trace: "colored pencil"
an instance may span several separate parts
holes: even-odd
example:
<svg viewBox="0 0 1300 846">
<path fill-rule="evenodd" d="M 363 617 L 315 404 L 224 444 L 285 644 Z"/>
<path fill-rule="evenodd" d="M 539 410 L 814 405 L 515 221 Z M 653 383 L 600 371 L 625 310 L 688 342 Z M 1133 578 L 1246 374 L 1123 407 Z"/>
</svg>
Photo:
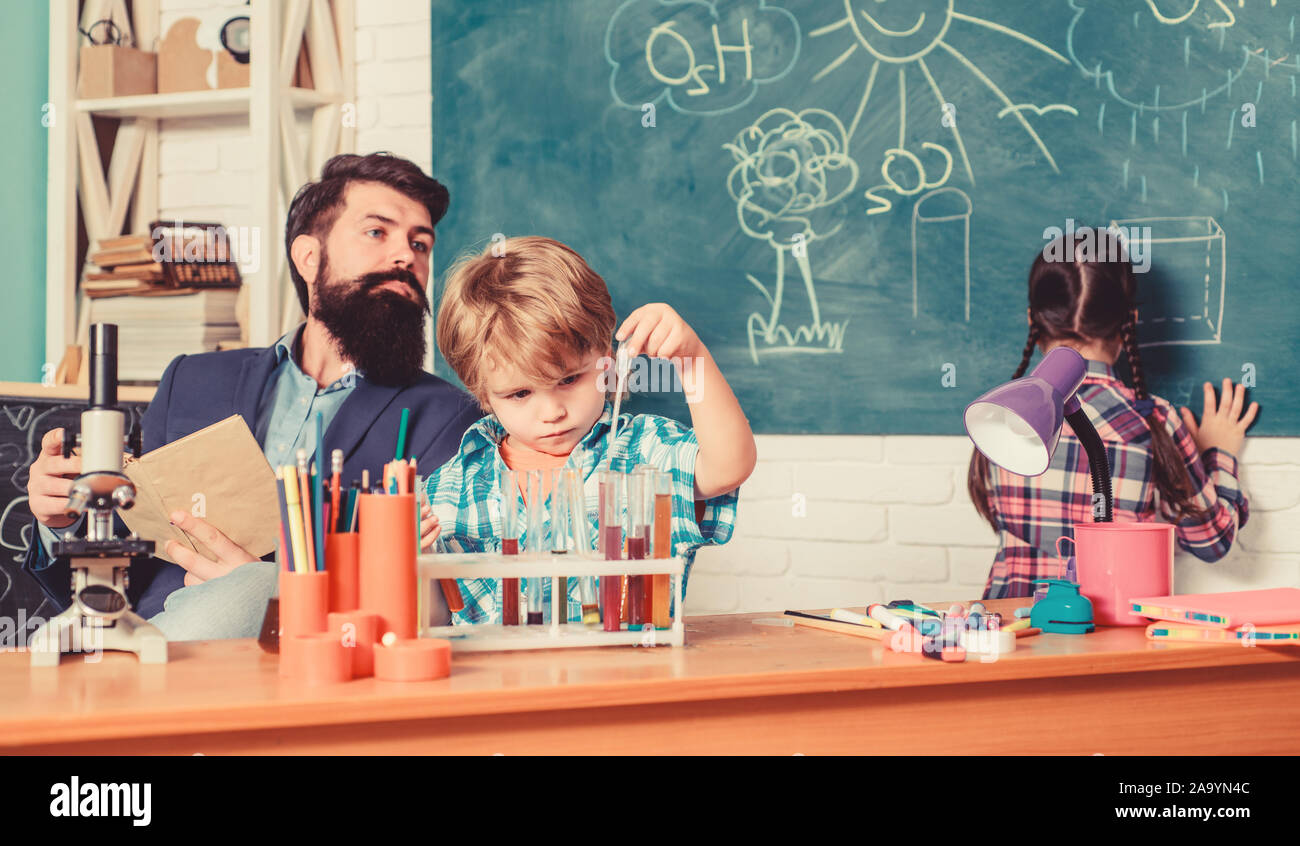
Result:
<svg viewBox="0 0 1300 846">
<path fill-rule="evenodd" d="M 316 538 L 316 554 L 315 569 L 322 572 L 325 568 L 325 558 L 324 551 L 325 539 L 323 505 L 323 478 L 326 472 L 325 463 L 325 454 L 323 448 L 323 413 L 318 411 L 316 415 L 316 471 L 313 481 L 313 516 Z"/>
<path fill-rule="evenodd" d="M 340 477 L 342 468 L 343 454 L 341 449 L 334 449 L 331 454 L 332 471 L 331 484 L 331 512 L 335 522 L 331 524 L 330 532 L 335 531 L 340 515 Z"/>
<path fill-rule="evenodd" d="M 307 558 L 304 534 L 303 514 L 300 501 L 298 477 L 292 466 L 285 466 L 284 471 L 285 491 L 289 525 L 289 538 L 292 545 L 295 572 L 305 572 Z"/>
<path fill-rule="evenodd" d="M 286 495 L 284 467 L 276 469 L 278 504 L 280 513 L 281 535 L 281 548 L 286 569 L 292 572 L 294 568 L 293 550 L 285 542 L 289 530 L 288 509 Z"/>
<path fill-rule="evenodd" d="M 831 618 L 794 611 L 787 610 L 783 614 L 797 625 L 821 629 L 828 631 L 855 636 L 879 640 L 885 640 L 892 637 L 893 633 L 883 629 L 835 620 Z"/>
<path fill-rule="evenodd" d="M 409 408 L 403 408 L 401 415 L 398 437 L 394 459 L 397 460 L 401 459 L 405 451 L 410 412 Z"/>
<path fill-rule="evenodd" d="M 308 466 L 306 449 L 298 449 L 297 455 L 300 508 L 305 545 L 305 557 L 300 563 L 300 572 L 308 572 L 314 568 L 315 557 L 314 540 L 314 523 L 311 496 L 312 487 Z"/>
</svg>

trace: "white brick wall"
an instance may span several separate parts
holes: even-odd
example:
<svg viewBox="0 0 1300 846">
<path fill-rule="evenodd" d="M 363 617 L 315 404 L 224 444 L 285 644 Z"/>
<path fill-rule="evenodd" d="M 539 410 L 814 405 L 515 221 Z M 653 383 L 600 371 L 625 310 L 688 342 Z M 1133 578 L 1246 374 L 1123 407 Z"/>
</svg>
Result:
<svg viewBox="0 0 1300 846">
<path fill-rule="evenodd" d="M 993 558 L 993 534 L 978 518 L 965 492 L 965 469 L 971 446 L 965 438 L 916 436 L 808 436 L 760 435 L 758 468 L 742 489 L 737 532 L 731 544 L 699 552 L 685 608 L 695 614 L 856 605 L 893 598 L 934 599 L 979 595 Z M 432 171 L 430 25 L 428 0 L 390 0 L 357 3 L 357 151 L 390 150 Z M 1300 585 L 1300 439 L 1250 439 L 1242 455 L 1244 483 L 1251 495 L 1251 518 L 1228 557 L 1209 565 L 1179 552 L 1175 589 L 1186 592 L 1240 589 L 1257 586 Z M 160 148 L 163 215 L 242 223 L 250 211 L 241 201 L 252 157 L 241 120 L 230 118 L 164 122 Z M 232 0 L 163 0 L 164 27 L 182 14 L 232 5 Z"/>
<path fill-rule="evenodd" d="M 995 549 L 993 533 L 977 514 L 966 493 L 965 476 L 971 445 L 964 437 L 904 436 L 768 436 L 758 436 L 759 463 L 751 480 L 742 487 L 736 535 L 728 545 L 699 551 L 685 608 L 692 614 L 759 611 L 851 605 L 892 598 L 933 599 L 978 596 L 987 578 Z M 1300 438 L 1254 438 L 1242 449 L 1243 482 L 1251 499 L 1251 516 L 1228 557 L 1208 565 L 1181 551 L 1176 556 L 1176 591 L 1199 592 L 1300 584 Z"/>
</svg>

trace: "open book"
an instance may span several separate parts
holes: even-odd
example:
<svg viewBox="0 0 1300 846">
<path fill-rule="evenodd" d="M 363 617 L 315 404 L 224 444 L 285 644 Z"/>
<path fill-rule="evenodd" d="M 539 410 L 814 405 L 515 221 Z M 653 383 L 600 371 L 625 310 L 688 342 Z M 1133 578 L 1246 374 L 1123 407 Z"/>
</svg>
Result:
<svg viewBox="0 0 1300 846">
<path fill-rule="evenodd" d="M 260 557 L 274 550 L 278 542 L 279 514 L 275 475 L 243 418 L 236 414 L 137 458 L 128 457 L 124 462 L 124 472 L 137 487 L 135 507 L 118 512 L 128 527 L 142 538 L 155 541 L 157 557 L 173 562 L 166 552 L 166 542 L 172 539 L 212 560 L 217 558 L 199 539 L 170 524 L 169 514 L 177 509 L 201 517 L 251 554 Z"/>
</svg>

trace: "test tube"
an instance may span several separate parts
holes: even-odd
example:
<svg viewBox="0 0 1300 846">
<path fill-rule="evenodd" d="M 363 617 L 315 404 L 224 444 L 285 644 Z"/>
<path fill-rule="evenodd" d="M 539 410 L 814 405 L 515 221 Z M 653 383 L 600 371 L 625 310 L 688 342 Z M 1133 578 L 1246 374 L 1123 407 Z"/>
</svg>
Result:
<svg viewBox="0 0 1300 846">
<path fill-rule="evenodd" d="M 503 555 L 515 556 L 519 554 L 518 484 L 514 470 L 506 469 L 502 473 L 501 490 L 502 532 L 501 551 Z M 503 578 L 502 583 L 502 603 L 503 625 L 510 626 L 519 625 L 519 579 Z"/>
<path fill-rule="evenodd" d="M 604 490 L 600 515 L 600 530 L 605 560 L 621 560 L 622 544 L 622 528 L 621 521 L 624 486 L 624 474 L 607 471 L 601 484 Z M 614 575 L 600 577 L 603 626 L 605 631 L 619 631 L 621 627 L 621 576 Z"/>
<path fill-rule="evenodd" d="M 528 474 L 528 489 L 527 502 L 528 524 L 527 530 L 529 551 L 538 555 L 543 555 L 548 551 L 544 528 L 545 505 L 541 470 L 535 469 Z M 527 617 L 527 625 L 541 625 L 544 621 L 544 588 L 547 577 L 538 576 L 527 579 L 528 610 Z"/>
<path fill-rule="evenodd" d="M 562 555 L 568 552 L 570 533 L 569 499 L 566 487 L 565 471 L 558 469 L 551 471 L 550 515 L 551 535 L 551 555 Z M 568 577 L 558 576 L 552 589 L 556 591 L 557 623 L 568 623 Z"/>
<path fill-rule="evenodd" d="M 605 518 L 605 504 L 607 496 L 608 484 L 609 471 L 601 471 L 597 473 L 598 489 L 598 526 L 603 527 Z M 596 550 L 599 557 L 603 558 L 605 554 L 605 532 L 598 530 L 596 541 Z"/>
<path fill-rule="evenodd" d="M 575 554 L 586 555 L 592 551 L 584 488 L 577 470 L 571 469 L 565 471 L 566 488 L 570 506 L 570 523 L 574 544 Z M 584 576 L 579 579 L 583 624 L 592 627 L 600 624 L 600 620 L 597 585 L 595 577 Z"/>
<path fill-rule="evenodd" d="M 656 469 L 653 473 L 654 485 L 653 534 L 653 556 L 657 559 L 669 558 L 673 556 L 671 523 L 672 513 L 672 475 Z M 671 624 L 670 617 L 670 575 L 664 574 L 652 576 L 652 588 L 649 600 L 653 625 L 657 628 L 669 628 Z"/>
<path fill-rule="evenodd" d="M 629 560 L 642 560 L 646 558 L 648 541 L 645 511 L 647 468 L 639 467 L 628 478 L 628 523 L 627 556 Z M 629 629 L 638 629 L 646 623 L 644 583 L 644 577 L 639 575 L 628 576 L 627 595 Z"/>
</svg>

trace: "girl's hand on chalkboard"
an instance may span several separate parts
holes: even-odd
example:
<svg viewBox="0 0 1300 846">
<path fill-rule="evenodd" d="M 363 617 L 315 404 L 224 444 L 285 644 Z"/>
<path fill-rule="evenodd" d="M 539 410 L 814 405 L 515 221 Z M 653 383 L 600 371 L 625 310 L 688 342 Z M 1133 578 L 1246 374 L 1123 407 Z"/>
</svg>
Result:
<svg viewBox="0 0 1300 846">
<path fill-rule="evenodd" d="M 1258 410 L 1258 403 L 1252 402 L 1243 415 L 1245 387 L 1241 385 L 1234 386 L 1231 379 L 1224 378 L 1222 388 L 1222 395 L 1217 401 L 1213 385 L 1209 382 L 1204 383 L 1204 409 L 1199 426 L 1190 410 L 1184 407 L 1179 410 L 1200 452 L 1216 447 L 1238 457 L 1247 430 L 1255 418 Z"/>
<path fill-rule="evenodd" d="M 654 303 L 639 307 L 628 316 L 618 330 L 615 336 L 632 355 L 644 354 L 653 358 L 694 358 L 704 354 L 704 347 L 695 331 L 668 304 Z"/>
<path fill-rule="evenodd" d="M 73 523 L 76 518 L 66 516 L 65 510 L 73 479 L 81 473 L 81 458 L 77 455 L 66 457 L 62 456 L 63 428 L 47 431 L 42 439 L 40 453 L 29 469 L 28 494 L 28 507 L 35 518 L 42 524 L 52 529 L 64 528 Z"/>
</svg>

